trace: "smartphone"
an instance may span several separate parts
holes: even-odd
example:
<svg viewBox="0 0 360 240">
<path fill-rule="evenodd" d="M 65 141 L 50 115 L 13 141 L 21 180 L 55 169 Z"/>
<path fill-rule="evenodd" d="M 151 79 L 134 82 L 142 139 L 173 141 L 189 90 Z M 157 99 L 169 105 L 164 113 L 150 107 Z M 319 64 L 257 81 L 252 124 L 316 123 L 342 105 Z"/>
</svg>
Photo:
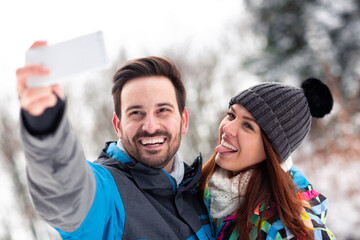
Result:
<svg viewBox="0 0 360 240">
<path fill-rule="evenodd" d="M 43 76 L 29 77 L 27 80 L 27 87 L 31 88 L 47 86 L 55 83 L 59 83 L 62 81 L 81 73 L 92 71 L 101 70 L 109 67 L 109 60 L 106 54 L 102 31 L 98 31 L 90 34 L 59 43 L 43 47 L 29 49 L 26 53 L 25 59 L 26 64 L 40 64 L 50 69 L 50 76 Z"/>
</svg>

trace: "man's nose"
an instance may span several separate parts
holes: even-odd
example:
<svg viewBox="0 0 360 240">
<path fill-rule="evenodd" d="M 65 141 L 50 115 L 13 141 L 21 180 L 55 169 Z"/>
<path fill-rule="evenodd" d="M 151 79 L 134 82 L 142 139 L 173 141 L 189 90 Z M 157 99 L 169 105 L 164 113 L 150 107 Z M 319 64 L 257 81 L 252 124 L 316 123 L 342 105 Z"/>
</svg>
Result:
<svg viewBox="0 0 360 240">
<path fill-rule="evenodd" d="M 158 121 L 155 116 L 151 115 L 148 115 L 144 120 L 142 127 L 142 130 L 147 132 L 151 134 L 157 131 L 159 127 Z"/>
</svg>

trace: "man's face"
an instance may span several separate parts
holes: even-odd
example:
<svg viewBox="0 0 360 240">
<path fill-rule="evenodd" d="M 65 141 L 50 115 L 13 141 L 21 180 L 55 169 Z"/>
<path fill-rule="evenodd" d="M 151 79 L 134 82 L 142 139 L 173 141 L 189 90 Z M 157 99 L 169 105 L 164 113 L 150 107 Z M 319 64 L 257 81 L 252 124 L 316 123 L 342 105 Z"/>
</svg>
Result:
<svg viewBox="0 0 360 240">
<path fill-rule="evenodd" d="M 181 138 L 181 134 L 185 134 L 187 130 L 188 117 L 186 108 L 181 116 L 179 112 L 176 96 L 175 89 L 171 82 L 168 78 L 160 76 L 154 76 L 150 77 L 144 77 L 133 79 L 126 83 L 123 87 L 121 95 L 121 117 L 120 121 L 114 113 L 113 123 L 118 136 L 121 140 L 128 153 L 138 161 L 150 167 L 171 170 L 174 156 L 180 146 Z"/>
</svg>

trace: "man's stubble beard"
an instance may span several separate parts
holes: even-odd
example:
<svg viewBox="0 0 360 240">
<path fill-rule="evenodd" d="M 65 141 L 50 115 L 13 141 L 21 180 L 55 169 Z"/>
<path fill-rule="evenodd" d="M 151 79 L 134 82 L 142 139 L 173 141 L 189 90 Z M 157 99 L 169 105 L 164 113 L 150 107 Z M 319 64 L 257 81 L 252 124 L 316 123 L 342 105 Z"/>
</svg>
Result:
<svg viewBox="0 0 360 240">
<path fill-rule="evenodd" d="M 180 129 L 173 138 L 168 132 L 162 131 L 158 131 L 154 134 L 150 134 L 142 132 L 137 133 L 132 139 L 132 142 L 127 138 L 123 136 L 122 141 L 124 147 L 127 152 L 137 161 L 149 167 L 163 169 L 174 157 L 180 146 L 181 140 L 181 124 Z M 161 151 L 161 156 L 158 157 L 159 151 L 147 151 L 143 149 L 141 143 L 137 140 L 141 137 L 154 137 L 159 135 L 167 137 L 165 144 L 167 144 L 167 148 L 162 150 Z"/>
</svg>

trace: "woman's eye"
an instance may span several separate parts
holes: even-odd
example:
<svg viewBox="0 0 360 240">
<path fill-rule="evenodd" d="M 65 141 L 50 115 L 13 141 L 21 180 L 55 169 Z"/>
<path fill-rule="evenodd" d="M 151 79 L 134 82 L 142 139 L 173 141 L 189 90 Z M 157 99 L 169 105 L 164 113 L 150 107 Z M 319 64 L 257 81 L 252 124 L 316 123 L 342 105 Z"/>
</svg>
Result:
<svg viewBox="0 0 360 240">
<path fill-rule="evenodd" d="M 250 126 L 252 125 L 246 122 L 244 124 L 245 127 L 251 130 L 254 130 L 252 126 Z"/>
<path fill-rule="evenodd" d="M 235 119 L 235 117 L 233 113 L 229 112 L 227 112 L 227 116 L 233 119 Z"/>
</svg>

